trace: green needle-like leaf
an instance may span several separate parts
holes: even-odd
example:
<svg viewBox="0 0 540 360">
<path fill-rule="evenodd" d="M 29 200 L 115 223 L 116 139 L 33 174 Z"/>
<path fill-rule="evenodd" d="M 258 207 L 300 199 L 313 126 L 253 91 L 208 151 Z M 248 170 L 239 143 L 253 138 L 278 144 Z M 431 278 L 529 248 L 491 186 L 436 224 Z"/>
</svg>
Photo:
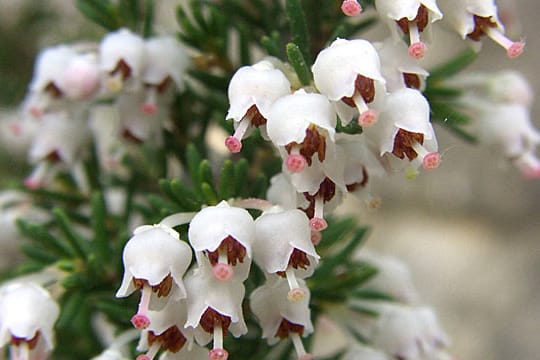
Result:
<svg viewBox="0 0 540 360">
<path fill-rule="evenodd" d="M 96 258 L 106 262 L 106 260 L 110 258 L 111 253 L 108 245 L 110 240 L 107 235 L 106 222 L 107 211 L 106 209 L 105 200 L 102 193 L 97 192 L 92 195 L 92 213 L 91 222 L 94 235 L 92 246 L 92 251 L 96 254 Z"/>
<path fill-rule="evenodd" d="M 297 44 L 303 56 L 307 66 L 311 66 L 311 56 L 309 34 L 304 12 L 300 0 L 286 0 L 286 10 L 292 36 L 292 42 Z"/>
<path fill-rule="evenodd" d="M 72 248 L 76 253 L 78 257 L 86 259 L 87 255 L 85 250 L 88 245 L 88 241 L 75 231 L 65 212 L 58 208 L 53 209 L 53 214 L 57 224 L 58 224 L 61 231 L 65 238 L 69 243 Z"/>
<path fill-rule="evenodd" d="M 221 170 L 220 177 L 219 191 L 218 192 L 220 198 L 226 200 L 234 196 L 234 165 L 232 161 L 226 160 L 223 165 Z"/>
<path fill-rule="evenodd" d="M 442 65 L 431 70 L 428 79 L 428 83 L 432 83 L 449 77 L 454 75 L 461 71 L 475 60 L 477 56 L 477 52 L 471 49 L 467 49 L 457 56 L 448 62 Z"/>
<path fill-rule="evenodd" d="M 297 74 L 299 79 L 303 85 L 309 85 L 312 81 L 312 75 L 310 70 L 300 49 L 297 45 L 293 43 L 289 43 L 286 48 L 287 56 L 289 61 L 295 70 Z"/>
</svg>

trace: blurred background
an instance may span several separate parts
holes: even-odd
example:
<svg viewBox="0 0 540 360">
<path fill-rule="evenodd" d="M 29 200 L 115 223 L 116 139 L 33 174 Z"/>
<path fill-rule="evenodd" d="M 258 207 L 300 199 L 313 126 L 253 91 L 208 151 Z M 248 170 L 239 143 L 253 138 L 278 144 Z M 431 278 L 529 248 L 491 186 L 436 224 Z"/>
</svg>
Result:
<svg viewBox="0 0 540 360">
<path fill-rule="evenodd" d="M 435 307 L 445 328 L 453 339 L 453 353 L 459 359 L 525 360 L 538 358 L 540 344 L 537 340 L 540 329 L 540 194 L 540 180 L 525 181 L 517 171 L 487 149 L 466 144 L 442 129 L 437 129 L 440 149 L 445 161 L 437 171 L 421 174 L 414 182 L 395 176 L 378 185 L 377 190 L 383 201 L 381 209 L 369 212 L 356 199 L 350 199 L 340 211 L 357 216 L 361 222 L 373 226 L 367 247 L 400 257 L 411 267 L 416 283 L 425 303 Z M 73 40 L 99 38 L 102 32 L 78 13 L 71 0 L 32 1 L 28 0 L 0 0 L 0 122 L 4 122 L 13 116 L 13 111 L 23 97 L 32 74 L 32 65 L 39 48 Z M 540 4 L 537 0 L 499 1 L 504 16 L 516 19 L 510 28 L 512 38 L 516 39 L 523 35 L 527 43 L 525 54 L 517 60 L 508 60 L 500 48 L 486 40 L 479 59 L 470 69 L 497 70 L 515 68 L 523 72 L 538 92 L 540 88 L 538 69 L 540 62 L 540 26 L 538 19 Z M 4 137 L 0 160 L 0 186 L 28 174 L 28 170 L 23 164 L 24 156 Z M 163 11 L 158 14 L 163 32 L 175 30 L 174 13 L 168 10 L 179 0 L 160 0 Z M 540 100 L 533 105 L 534 124 L 540 128 Z"/>
</svg>

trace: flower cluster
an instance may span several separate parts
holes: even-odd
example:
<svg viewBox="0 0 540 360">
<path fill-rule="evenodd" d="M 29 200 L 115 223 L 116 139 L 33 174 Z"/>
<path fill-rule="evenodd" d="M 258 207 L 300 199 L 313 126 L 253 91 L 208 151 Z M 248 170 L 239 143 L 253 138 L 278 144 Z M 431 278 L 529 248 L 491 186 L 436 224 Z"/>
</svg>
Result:
<svg viewBox="0 0 540 360">
<path fill-rule="evenodd" d="M 87 154 L 87 146 L 92 140 L 96 143 L 103 170 L 119 172 L 123 156 L 132 144 L 150 143 L 154 146 L 161 144 L 161 130 L 166 124 L 169 109 L 174 94 L 184 89 L 183 76 L 189 61 L 185 49 L 171 36 L 162 36 L 145 39 L 126 29 L 121 29 L 105 36 L 99 44 L 90 43 L 64 44 L 45 49 L 38 56 L 28 94 L 22 106 L 20 120 L 9 125 L 12 135 L 19 138 L 32 137 L 28 155 L 29 162 L 34 165 L 34 169 L 24 182 L 30 188 L 37 188 L 47 184 L 60 170 L 71 170 L 81 189 L 87 188 L 81 163 Z"/>
<path fill-rule="evenodd" d="M 250 296 L 251 310 L 259 320 L 265 337 L 271 344 L 282 338 L 291 338 L 301 359 L 309 359 L 300 339 L 313 331 L 309 306 L 309 291 L 302 279 L 311 275 L 319 258 L 312 243 L 308 217 L 297 209 L 288 210 L 262 202 L 239 201 L 239 205 L 265 210 L 255 221 L 246 209 L 222 201 L 219 205 L 206 207 L 196 213 L 178 213 L 165 218 L 158 225 L 138 227 L 125 247 L 123 257 L 125 269 L 124 278 L 116 296 L 127 296 L 139 288 L 141 296 L 138 312 L 130 319 L 136 328 L 143 329 L 139 350 L 147 350 L 146 355 L 140 355 L 138 359 L 152 359 L 161 348 L 177 358 L 193 358 L 191 347 L 195 340 L 201 347 L 213 340 L 213 348 L 207 356 L 211 359 L 226 359 L 229 355 L 223 347 L 223 336 L 229 333 L 236 337 L 247 333 L 242 307 L 246 291 L 243 283 L 248 277 L 253 260 L 267 278 L 266 284 L 254 290 Z M 188 242 L 182 241 L 173 227 L 189 222 Z M 194 251 L 196 264 L 189 269 Z M 180 356 L 180 351 L 185 351 L 185 357 Z"/>
</svg>

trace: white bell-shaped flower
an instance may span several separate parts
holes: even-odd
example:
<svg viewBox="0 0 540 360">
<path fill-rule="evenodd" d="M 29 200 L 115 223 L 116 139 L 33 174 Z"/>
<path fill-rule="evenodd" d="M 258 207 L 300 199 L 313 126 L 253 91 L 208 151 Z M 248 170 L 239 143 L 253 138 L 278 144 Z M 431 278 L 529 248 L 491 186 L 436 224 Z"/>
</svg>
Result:
<svg viewBox="0 0 540 360">
<path fill-rule="evenodd" d="M 184 89 L 184 75 L 189 64 L 189 59 L 186 49 L 176 40 L 173 37 L 167 36 L 151 38 L 145 41 L 146 57 L 146 66 L 142 75 L 142 80 L 145 86 L 144 91 L 145 95 L 145 99 L 141 107 L 141 111 L 150 115 L 156 113 L 159 109 L 157 98 L 172 94 L 173 83 L 176 89 L 180 91 Z"/>
<path fill-rule="evenodd" d="M 505 49 L 506 49 L 508 57 L 513 58 L 520 56 L 524 49 L 525 43 L 520 41 L 516 42 L 512 41 L 504 35 L 504 28 L 498 17 L 497 8 L 494 0 L 455 0 L 453 1 L 444 1 L 440 2 L 440 6 L 444 14 L 444 19 L 463 39 L 468 38 L 474 41 L 479 41 L 482 36 L 486 35 Z"/>
<path fill-rule="evenodd" d="M 359 123 L 363 126 L 369 126 L 377 121 L 377 112 L 367 106 L 374 101 L 377 96 L 385 94 L 385 80 L 381 74 L 379 57 L 374 47 L 369 41 L 361 39 L 350 40 L 342 39 L 336 39 L 329 47 L 322 50 L 318 55 L 312 68 L 315 84 L 319 91 L 335 103 L 336 109 L 343 125 L 349 124 L 355 113 L 349 108 L 356 108 L 360 116 Z"/>
<path fill-rule="evenodd" d="M 41 120 L 29 152 L 29 162 L 36 165 L 33 171 L 24 181 L 25 185 L 30 188 L 37 188 L 44 185 L 62 168 L 72 168 L 79 160 L 85 147 L 89 140 L 88 130 L 85 123 L 82 118 L 72 116 L 68 113 L 64 111 L 47 113 Z"/>
<path fill-rule="evenodd" d="M 217 206 L 210 206 L 203 209 L 194 216 L 189 225 L 188 235 L 190 243 L 195 251 L 199 265 L 201 265 L 202 258 L 207 258 L 211 265 L 216 278 L 225 281 L 233 278 L 242 281 L 248 277 L 252 256 L 252 245 L 255 235 L 255 225 L 252 217 L 244 208 L 232 207 L 225 201 L 221 201 Z"/>
<path fill-rule="evenodd" d="M 60 313 L 59 307 L 46 290 L 39 286 L 29 283 L 14 283 L 6 287 L 0 295 L 0 348 L 11 342 L 11 358 L 16 359 L 46 359 L 54 346 L 54 325 Z"/>
<path fill-rule="evenodd" d="M 187 301 L 187 320 L 184 326 L 193 328 L 196 341 L 200 344 L 205 345 L 213 339 L 213 347 L 209 355 L 209 359 L 222 360 L 227 359 L 227 352 L 223 347 L 223 336 L 229 332 L 238 337 L 247 333 L 247 329 L 242 312 L 242 304 L 245 294 L 245 289 L 242 283 L 234 279 L 227 281 L 221 281 L 216 278 L 207 262 L 202 262 L 199 267 L 190 271 L 185 278 L 186 289 L 188 294 Z"/>
<path fill-rule="evenodd" d="M 82 53 L 72 58 L 67 65 L 58 83 L 58 87 L 69 100 L 88 100 L 93 98 L 97 93 L 100 88 L 100 73 L 96 54 L 92 53 Z"/>
<path fill-rule="evenodd" d="M 316 157 L 323 163 L 325 159 L 328 142 L 334 142 L 336 115 L 330 103 L 325 96 L 314 93 L 307 93 L 302 89 L 293 94 L 282 97 L 274 103 L 269 114 L 267 127 L 268 135 L 275 146 L 285 148 L 286 154 L 285 164 L 288 170 L 295 172 L 299 172 L 312 163 L 312 159 Z"/>
<path fill-rule="evenodd" d="M 301 337 L 307 336 L 313 332 L 313 326 L 311 320 L 311 314 L 309 306 L 309 291 L 304 281 L 300 280 L 298 282 L 299 287 L 304 291 L 306 295 L 302 300 L 294 302 L 288 301 L 289 286 L 286 280 L 273 278 L 268 280 L 265 284 L 255 289 L 250 296 L 250 307 L 253 313 L 257 318 L 262 329 L 262 338 L 267 340 L 269 344 L 275 344 L 281 339 L 285 339 L 290 338 L 293 342 L 299 359 L 305 358 L 306 352 L 301 341 Z"/>
<path fill-rule="evenodd" d="M 311 239 L 311 233 L 309 221 L 305 213 L 297 209 L 289 210 L 284 210 L 278 207 L 272 207 L 255 220 L 256 234 L 256 240 L 254 244 L 254 255 L 257 265 L 268 274 L 276 274 L 287 277 L 290 289 L 289 298 L 292 302 L 300 300 L 306 295 L 298 284 L 297 279 L 311 276 L 319 259 Z"/>
<path fill-rule="evenodd" d="M 435 315 L 431 309 L 423 307 L 417 308 L 393 304 L 380 304 L 374 307 L 379 314 L 372 329 L 369 337 L 372 344 L 397 358 L 408 360 L 417 359 L 423 356 L 429 356 L 448 344 L 448 337 L 443 331 L 438 323 Z"/>
<path fill-rule="evenodd" d="M 147 328 L 150 324 L 148 313 L 150 307 L 158 309 L 164 305 L 155 303 L 161 298 L 177 300 L 187 297 L 183 281 L 183 276 L 192 261 L 192 251 L 188 244 L 180 239 L 178 233 L 171 228 L 161 225 L 146 225 L 136 228 L 131 239 L 127 242 L 123 252 L 123 261 L 125 270 L 122 282 L 116 294 L 117 297 L 124 297 L 129 295 L 137 289 L 141 289 L 141 298 L 137 314 L 130 319 L 136 328 Z"/>
<path fill-rule="evenodd" d="M 146 351 L 146 353 L 138 356 L 136 360 L 153 360 L 161 349 L 171 353 L 176 353 L 191 346 L 193 339 L 192 329 L 183 327 L 187 318 L 187 308 L 185 300 L 173 301 L 168 302 L 162 310 L 156 311 L 149 311 L 148 314 L 150 321 L 150 325 L 142 331 L 139 343 L 137 349 L 139 351 Z"/>
<path fill-rule="evenodd" d="M 380 58 L 381 64 L 381 70 L 382 74 L 386 80 L 386 87 L 389 92 L 393 92 L 401 88 L 406 87 L 421 90 L 425 89 L 425 81 L 429 73 L 419 65 L 417 61 L 407 55 L 407 48 L 403 42 L 394 42 L 390 37 L 382 43 L 376 44 Z"/>
<path fill-rule="evenodd" d="M 144 40 L 138 35 L 125 28 L 123 28 L 108 34 L 102 39 L 99 48 L 100 68 L 105 74 L 105 86 L 106 90 L 112 93 L 116 93 L 122 90 L 125 84 L 126 90 L 133 91 L 140 89 L 140 82 L 146 63 L 146 52 Z"/>
<path fill-rule="evenodd" d="M 233 119 L 234 123 L 235 131 L 234 135 L 228 137 L 225 144 L 231 152 L 236 153 L 240 151 L 242 146 L 241 141 L 245 136 L 249 130 L 255 127 L 260 127 L 264 131 L 271 107 L 274 102 L 281 97 L 290 94 L 291 90 L 291 84 L 282 71 L 276 69 L 270 61 L 264 60 L 250 66 L 244 66 L 237 70 L 231 79 L 228 90 L 228 94 L 230 105 L 226 119 Z"/>
<path fill-rule="evenodd" d="M 410 270 L 406 264 L 399 259 L 395 257 L 380 254 L 362 249 L 354 259 L 361 262 L 365 262 L 373 266 L 378 270 L 376 275 L 369 279 L 366 283 L 362 285 L 362 289 L 372 290 L 389 295 L 401 302 L 410 304 L 416 302 L 419 296 L 413 283 Z"/>
<path fill-rule="evenodd" d="M 391 29 L 395 37 L 400 37 L 397 28 L 400 28 L 402 33 L 409 36 L 409 47 L 408 52 L 410 56 L 419 59 L 425 55 L 426 47 L 425 43 L 421 41 L 420 35 L 429 25 L 429 24 L 441 19 L 443 15 L 439 9 L 436 0 L 402 0 L 398 1 L 392 0 L 376 0 L 375 3 L 377 10 L 381 17 L 388 20 Z"/>
<path fill-rule="evenodd" d="M 142 110 L 148 100 L 143 92 L 121 94 L 118 98 L 116 103 L 119 119 L 119 136 L 131 143 L 137 144 L 144 143 L 159 145 L 162 143 L 162 130 L 167 119 L 168 113 L 167 104 L 163 102 L 163 98 L 155 98 L 152 106 L 156 106 L 159 110 L 147 112 Z"/>
<path fill-rule="evenodd" d="M 479 139 L 484 144 L 493 146 L 497 148 L 520 169 L 524 176 L 537 178 L 540 177 L 540 162 L 535 153 L 536 148 L 540 142 L 540 132 L 534 128 L 531 122 L 530 111 L 527 107 L 517 104 L 491 104 L 488 106 L 484 106 L 478 115 L 479 125 Z"/>
<path fill-rule="evenodd" d="M 434 131 L 430 121 L 430 109 L 429 104 L 423 95 L 415 89 L 403 88 L 388 95 L 381 113 L 381 118 L 378 124 L 366 130 L 366 136 L 376 144 L 380 151 L 381 156 L 388 152 L 400 159 L 408 159 L 415 166 L 422 165 L 424 169 L 434 169 L 439 166 L 441 159 L 437 149 L 437 143 Z"/>
</svg>

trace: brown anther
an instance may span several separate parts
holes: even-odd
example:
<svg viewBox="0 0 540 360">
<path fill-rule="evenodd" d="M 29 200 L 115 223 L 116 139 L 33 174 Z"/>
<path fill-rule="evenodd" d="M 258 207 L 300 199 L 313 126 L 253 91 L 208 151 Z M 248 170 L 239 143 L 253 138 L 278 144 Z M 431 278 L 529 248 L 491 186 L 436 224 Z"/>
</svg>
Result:
<svg viewBox="0 0 540 360">
<path fill-rule="evenodd" d="M 409 88 L 420 90 L 421 86 L 421 80 L 419 75 L 412 73 L 403 73 L 403 77 L 405 85 Z"/>
<path fill-rule="evenodd" d="M 138 145 L 143 143 L 143 140 L 138 137 L 132 133 L 129 129 L 125 128 L 122 133 L 122 136 L 124 139 L 134 143 Z"/>
<path fill-rule="evenodd" d="M 358 75 L 355 81 L 355 94 L 360 94 L 366 103 L 371 103 L 374 99 L 375 95 L 375 91 L 374 80 L 370 78 L 366 77 L 362 75 Z M 346 97 L 340 98 L 343 102 L 351 107 L 356 107 L 353 99 L 354 95 L 351 97 Z"/>
<path fill-rule="evenodd" d="M 161 349 L 166 350 L 170 352 L 175 353 L 182 349 L 187 340 L 176 325 L 169 328 L 162 333 L 157 335 L 152 331 L 148 331 L 148 343 L 150 346 L 156 341 L 160 343 Z"/>
<path fill-rule="evenodd" d="M 56 150 L 52 150 L 45 158 L 46 161 L 53 163 L 59 162 L 61 161 L 61 157 L 58 151 Z"/>
<path fill-rule="evenodd" d="M 412 147 L 415 143 L 423 144 L 424 139 L 424 135 L 420 133 L 415 133 L 400 129 L 397 133 L 394 140 L 394 144 L 392 153 L 397 157 L 403 160 L 405 156 L 410 160 L 415 159 L 418 155 Z"/>
<path fill-rule="evenodd" d="M 312 158 L 315 153 L 317 153 L 318 158 L 321 162 L 325 160 L 326 152 L 326 141 L 325 136 L 320 134 L 315 126 L 312 125 L 306 129 L 306 134 L 304 140 L 301 144 L 294 142 L 290 143 L 285 146 L 286 151 L 290 154 L 293 148 L 298 147 L 300 148 L 299 153 L 306 159 L 308 166 L 312 166 Z"/>
<path fill-rule="evenodd" d="M 396 21 L 397 24 L 403 32 L 404 34 L 409 35 L 409 23 L 415 23 L 420 33 L 424 30 L 427 25 L 429 21 L 429 11 L 424 5 L 420 5 L 418 9 L 417 16 L 412 20 L 407 19 L 409 18 L 404 17 Z"/>
<path fill-rule="evenodd" d="M 346 185 L 347 190 L 350 192 L 351 192 L 355 191 L 358 187 L 362 187 L 362 188 L 366 186 L 368 182 L 368 173 L 366 168 L 364 167 L 366 166 L 362 166 L 362 181 L 358 183 L 354 183 Z"/>
<path fill-rule="evenodd" d="M 238 262 L 243 263 L 244 259 L 246 255 L 246 248 L 234 238 L 232 236 L 228 236 L 221 242 L 219 246 L 215 251 L 211 252 L 207 252 L 208 258 L 212 266 L 216 265 L 218 263 L 220 251 L 227 254 L 227 261 L 231 266 L 235 266 Z"/>
<path fill-rule="evenodd" d="M 11 344 L 14 346 L 20 346 L 23 342 L 28 344 L 29 349 L 31 350 L 35 348 L 40 337 L 40 332 L 39 329 L 31 339 L 28 339 L 20 337 L 12 336 L 11 339 Z"/>
<path fill-rule="evenodd" d="M 309 201 L 309 205 L 306 209 L 302 209 L 310 219 L 314 217 L 314 212 L 315 204 L 316 200 L 319 196 L 323 198 L 323 202 L 328 202 L 334 197 L 335 193 L 335 184 L 333 181 L 326 177 L 319 186 L 319 190 L 314 194 L 312 195 L 307 192 L 303 193 L 304 197 Z"/>
<path fill-rule="evenodd" d="M 280 339 L 285 339 L 289 337 L 290 333 L 296 333 L 300 335 L 301 336 L 303 335 L 304 327 L 303 325 L 295 324 L 283 318 L 278 329 L 275 335 L 275 337 L 282 338 Z"/>
<path fill-rule="evenodd" d="M 201 326 L 205 331 L 209 333 L 213 333 L 214 327 L 219 325 L 222 329 L 224 337 L 225 336 L 229 327 L 232 319 L 228 316 L 222 315 L 209 306 L 202 316 L 199 322 Z"/>
<path fill-rule="evenodd" d="M 162 82 L 158 84 L 157 84 L 156 88 L 159 93 L 163 93 L 167 90 L 169 86 L 172 82 L 172 80 L 170 76 L 165 77 Z"/>
<path fill-rule="evenodd" d="M 475 26 L 472 32 L 467 35 L 468 38 L 475 41 L 479 41 L 484 34 L 485 36 L 485 29 L 497 27 L 497 25 L 495 21 L 493 21 L 491 17 L 482 17 L 475 15 L 474 16 L 474 20 Z"/>
<path fill-rule="evenodd" d="M 116 73 L 120 72 L 122 76 L 123 81 L 131 75 L 131 67 L 122 59 L 120 60 L 119 60 L 116 67 L 111 71 L 111 75 L 115 75 Z"/>
<path fill-rule="evenodd" d="M 293 268 L 296 269 L 300 268 L 305 269 L 310 265 L 310 262 L 306 253 L 300 250 L 295 248 L 291 254 L 289 258 L 288 266 Z M 286 272 L 284 271 L 279 271 L 275 273 L 281 277 L 286 277 Z"/>
<path fill-rule="evenodd" d="M 171 290 L 173 285 L 173 281 L 172 277 L 169 273 L 159 284 L 153 286 L 149 285 L 148 281 L 144 279 L 133 278 L 132 281 L 135 288 L 140 290 L 146 285 L 151 286 L 153 292 L 155 292 L 158 297 L 164 297 L 168 296 Z"/>
<path fill-rule="evenodd" d="M 49 82 L 47 86 L 45 87 L 44 91 L 48 93 L 54 98 L 59 98 L 63 96 L 63 94 L 61 90 L 52 82 Z"/>
<path fill-rule="evenodd" d="M 260 113 L 256 105 L 254 104 L 246 111 L 246 115 L 245 116 L 251 119 L 251 125 L 255 127 L 258 127 L 267 123 L 267 119 Z"/>
</svg>

